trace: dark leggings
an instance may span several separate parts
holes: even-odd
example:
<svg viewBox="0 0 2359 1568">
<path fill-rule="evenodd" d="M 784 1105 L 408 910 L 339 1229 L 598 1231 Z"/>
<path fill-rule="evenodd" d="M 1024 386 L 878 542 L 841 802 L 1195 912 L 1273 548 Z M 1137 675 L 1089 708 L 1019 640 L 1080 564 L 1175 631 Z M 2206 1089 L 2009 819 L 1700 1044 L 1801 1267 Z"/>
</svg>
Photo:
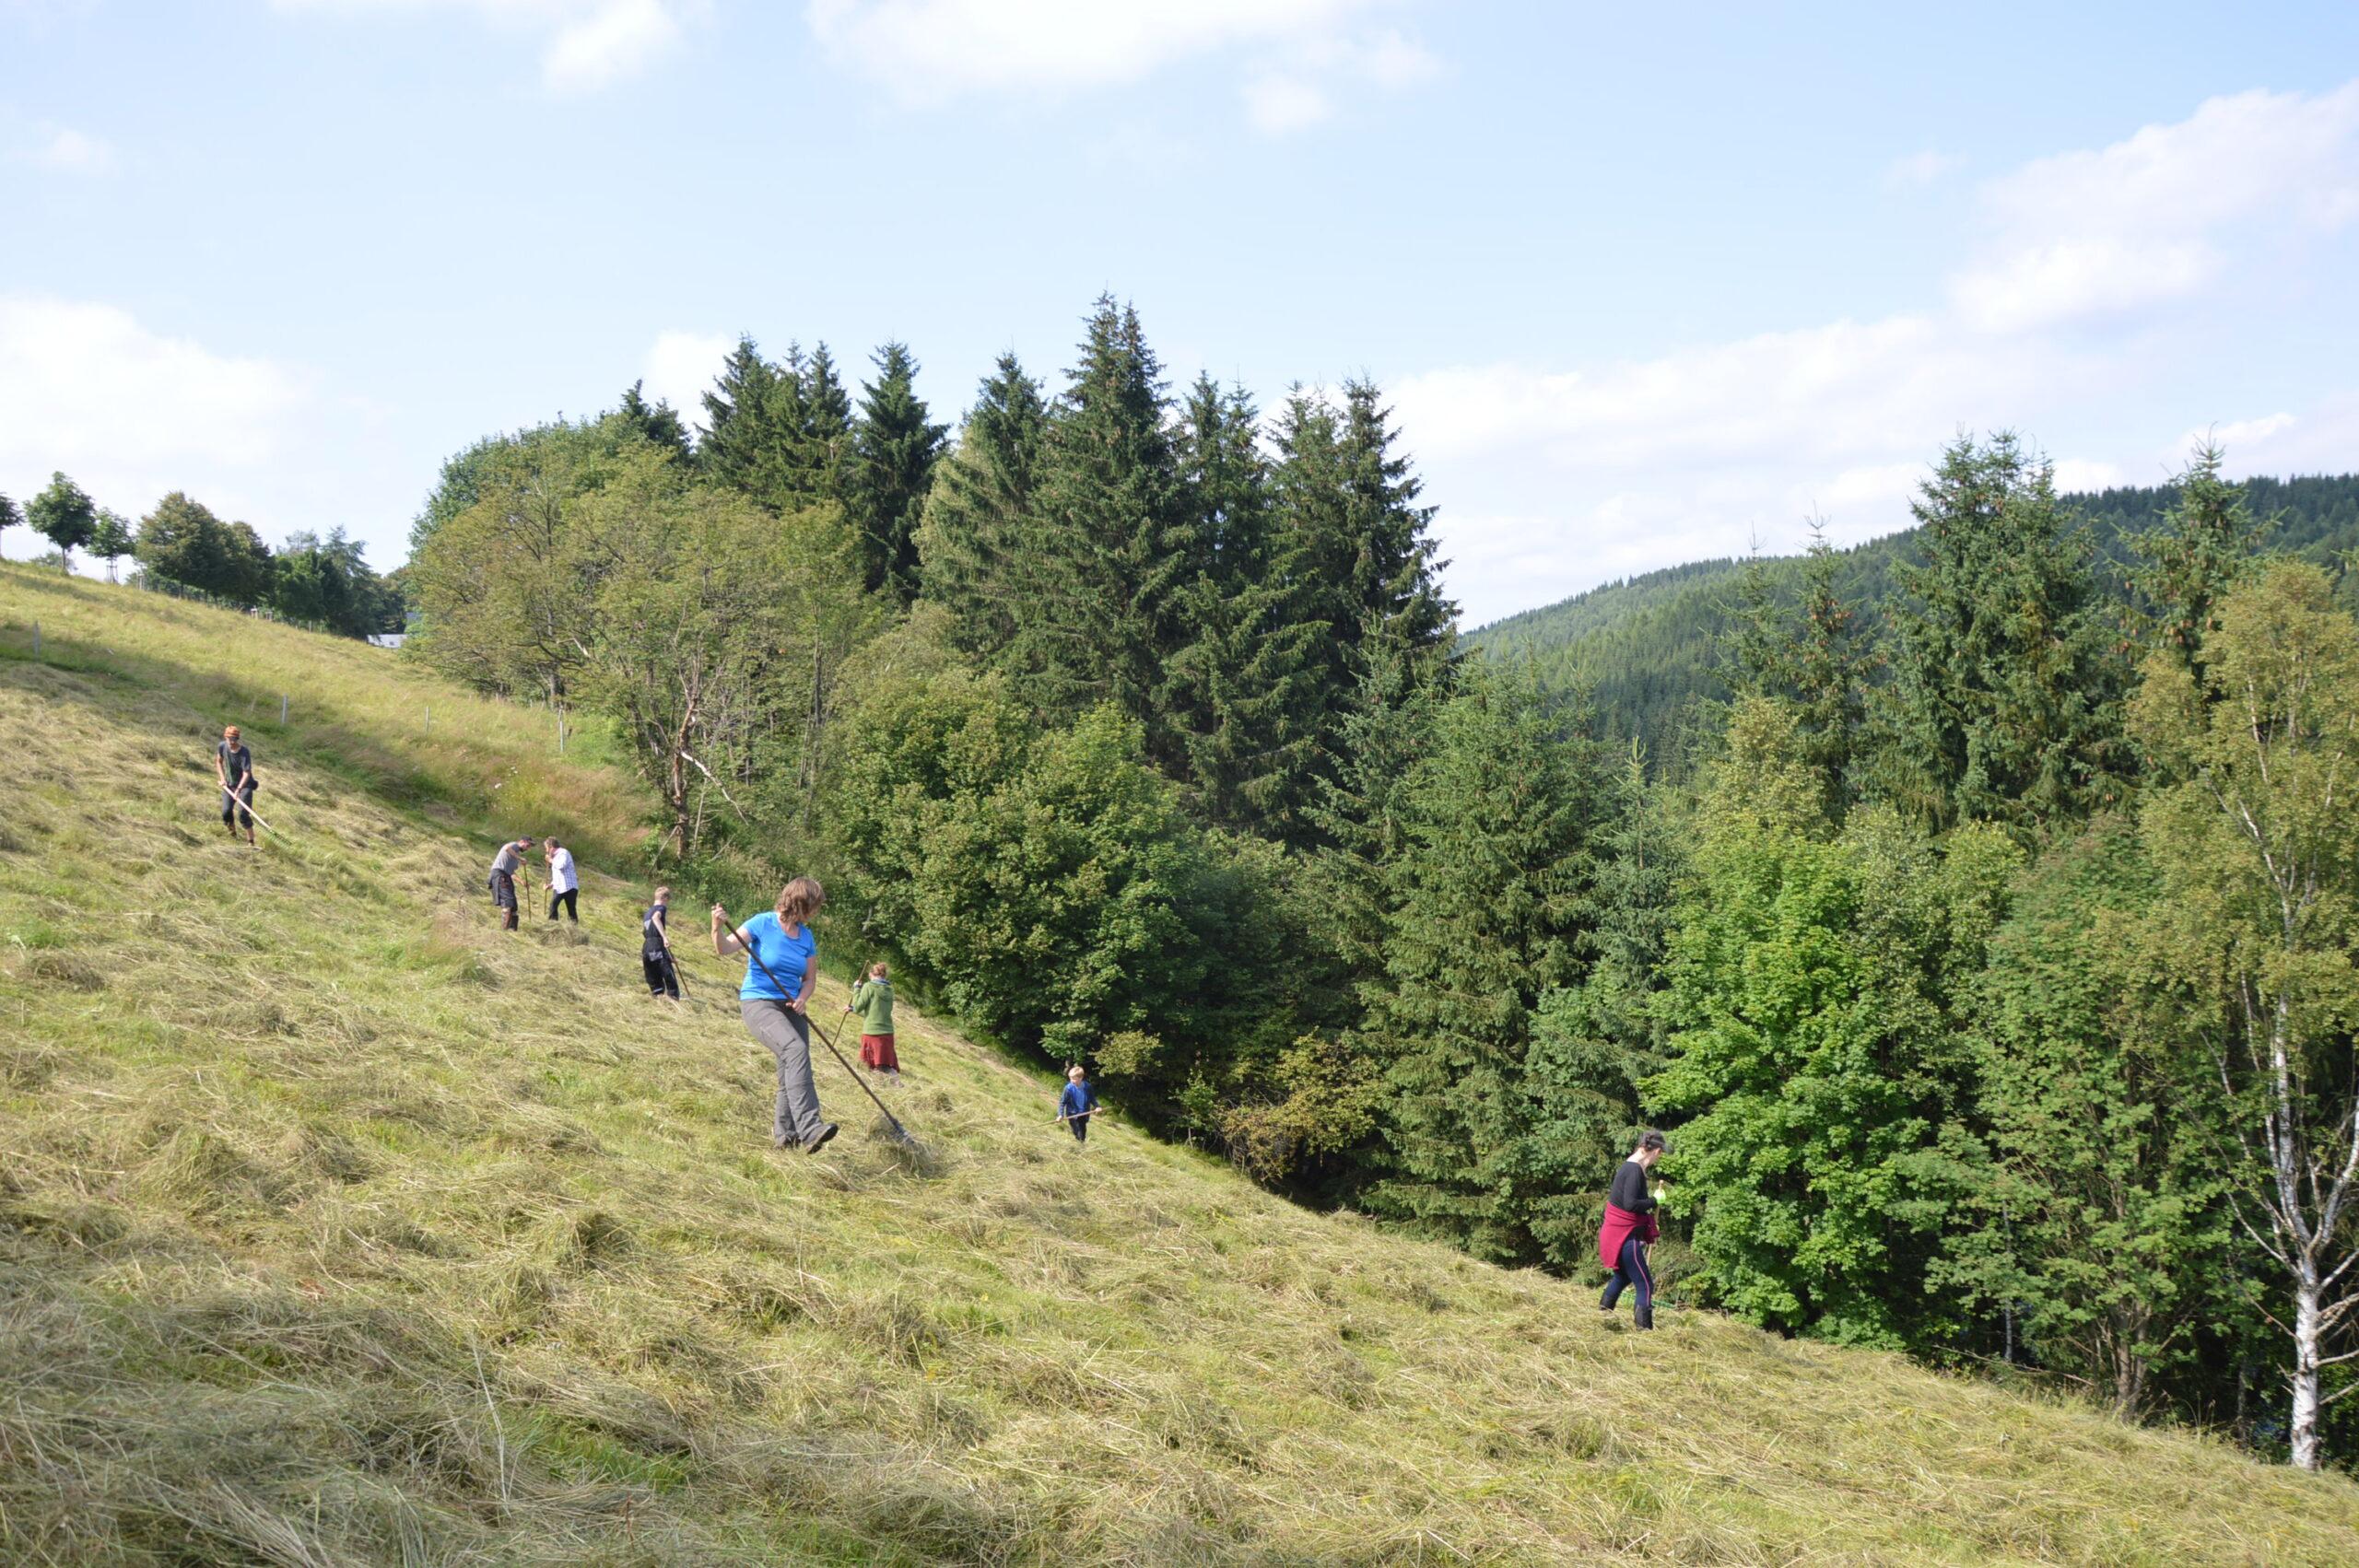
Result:
<svg viewBox="0 0 2359 1568">
<path fill-rule="evenodd" d="M 666 958 L 643 956 L 643 972 L 651 994 L 678 999 L 680 994 L 677 981 Z"/>
<path fill-rule="evenodd" d="M 1617 1266 L 1606 1282 L 1600 1307 L 1611 1311 L 1625 1287 L 1634 1288 L 1636 1296 L 1635 1317 L 1638 1328 L 1652 1328 L 1652 1281 L 1644 1242 L 1634 1234 L 1625 1238 L 1617 1257 Z"/>
<path fill-rule="evenodd" d="M 222 820 L 226 825 L 251 829 L 255 822 L 249 811 L 253 793 L 253 786 L 250 783 L 234 792 L 226 786 L 223 790 Z"/>
<path fill-rule="evenodd" d="M 547 919 L 553 921 L 557 919 L 560 904 L 564 907 L 569 919 L 578 923 L 577 902 L 578 889 L 569 889 L 560 892 L 553 891 L 550 895 Z"/>
</svg>

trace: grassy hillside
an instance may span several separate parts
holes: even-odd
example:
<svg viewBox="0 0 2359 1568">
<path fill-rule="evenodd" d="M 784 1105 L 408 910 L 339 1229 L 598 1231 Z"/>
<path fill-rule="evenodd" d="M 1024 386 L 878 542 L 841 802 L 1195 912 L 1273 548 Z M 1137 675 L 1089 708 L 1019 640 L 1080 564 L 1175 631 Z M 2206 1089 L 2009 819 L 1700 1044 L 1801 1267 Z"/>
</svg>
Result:
<svg viewBox="0 0 2359 1568">
<path fill-rule="evenodd" d="M 1642 574 L 1492 623 L 1469 634 L 1469 641 L 1512 659 L 1531 661 L 1547 685 L 1588 690 L 1610 735 L 1644 739 L 1651 755 L 1666 755 L 1684 709 L 1728 695 L 1719 672 L 1720 643 L 1729 627 L 1743 560 L 1722 557 Z M 2328 564 L 2359 546 L 2359 475 L 2252 479 L 2246 484 L 2256 517 L 2276 520 L 2262 545 Z M 2129 560 L 2130 536 L 2153 526 L 2176 497 L 2170 487 L 2119 487 L 2064 497 L 2065 504 L 2086 521 L 2094 544 L 2115 576 Z M 1895 567 L 1913 560 L 1915 530 L 1907 529 L 1846 551 L 1846 591 L 1874 618 L 1899 586 Z M 1774 591 L 1790 597 L 1800 582 L 1800 557 L 1776 557 L 1767 563 Z"/>
<path fill-rule="evenodd" d="M 769 1061 L 742 1036 L 716 960 L 691 962 L 692 1006 L 651 1002 L 639 987 L 629 888 L 600 874 L 633 830 L 628 793 L 596 760 L 559 762 L 534 719 L 419 681 L 382 654 L 182 603 L 0 568 L 0 741 L 15 762 L 0 848 L 0 1560 L 14 1563 L 1414 1563 L 1512 1562 L 2322 1564 L 2359 1561 L 2359 1486 L 2255 1465 L 2220 1443 L 2134 1430 L 2057 1396 L 1933 1375 L 1896 1359 L 1779 1340 L 1690 1311 L 1647 1338 L 1599 1320 L 1590 1291 L 1286 1207 L 1209 1160 L 1109 1122 L 1085 1151 L 1050 1125 L 1053 1084 L 909 1017 L 898 1105 L 930 1146 L 921 1161 L 886 1142 L 832 1061 L 819 1082 L 847 1135 L 816 1159 L 768 1149 Z M 498 832 L 554 824 L 589 845 L 582 931 L 496 931 L 479 874 Z M 253 851 L 225 837 L 210 805 L 209 739 L 224 715 L 252 723 L 272 835 Z"/>
</svg>

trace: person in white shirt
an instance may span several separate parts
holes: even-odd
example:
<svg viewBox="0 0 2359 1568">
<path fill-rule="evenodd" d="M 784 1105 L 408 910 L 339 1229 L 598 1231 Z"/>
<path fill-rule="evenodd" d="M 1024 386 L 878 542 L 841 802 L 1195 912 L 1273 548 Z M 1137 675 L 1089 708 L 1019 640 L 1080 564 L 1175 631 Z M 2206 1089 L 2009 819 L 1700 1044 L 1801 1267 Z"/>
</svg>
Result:
<svg viewBox="0 0 2359 1568">
<path fill-rule="evenodd" d="M 544 850 L 547 867 L 547 889 L 549 894 L 548 920 L 555 922 L 561 904 L 569 920 L 578 925 L 578 875 L 573 855 L 554 837 L 544 839 Z"/>
</svg>

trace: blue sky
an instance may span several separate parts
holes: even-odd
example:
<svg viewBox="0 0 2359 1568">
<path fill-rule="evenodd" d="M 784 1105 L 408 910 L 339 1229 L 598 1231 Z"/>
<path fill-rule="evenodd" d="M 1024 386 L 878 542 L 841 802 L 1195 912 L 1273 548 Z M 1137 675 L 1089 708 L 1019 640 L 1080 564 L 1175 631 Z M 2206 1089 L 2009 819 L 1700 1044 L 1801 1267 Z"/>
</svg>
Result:
<svg viewBox="0 0 2359 1568">
<path fill-rule="evenodd" d="M 2154 482 L 2209 427 L 2245 473 L 2359 469 L 2359 7 L 2348 4 L 1927 7 L 1657 7 L 1361 0 L 830 0 L 759 6 L 749 0 L 0 0 L 0 491 L 23 498 L 60 467 L 132 517 L 177 486 L 277 537 L 344 524 L 390 568 L 441 457 L 483 432 L 608 405 L 632 379 L 688 402 L 734 333 L 827 343 L 854 368 L 887 336 L 912 344 L 937 408 L 955 415 L 1000 349 L 1055 373 L 1100 290 L 1133 298 L 1177 381 L 1206 368 L 1274 403 L 1287 386 L 1371 374 L 1387 387 L 1430 487 L 1453 589 L 1475 623 L 1632 571 L 1747 547 L 1793 548 L 1813 513 L 1845 542 L 1901 527 L 1912 478 L 1959 427 L 2019 427 L 2054 455 L 2066 484 Z"/>
</svg>

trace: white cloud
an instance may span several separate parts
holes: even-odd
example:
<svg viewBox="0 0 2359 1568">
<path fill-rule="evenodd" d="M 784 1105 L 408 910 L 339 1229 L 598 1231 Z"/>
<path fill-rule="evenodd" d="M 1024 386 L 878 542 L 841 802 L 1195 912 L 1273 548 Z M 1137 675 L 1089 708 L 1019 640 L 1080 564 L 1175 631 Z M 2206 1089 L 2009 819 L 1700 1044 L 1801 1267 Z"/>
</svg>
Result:
<svg viewBox="0 0 2359 1568">
<path fill-rule="evenodd" d="M 19 160 L 57 172 L 88 175 L 103 175 L 112 172 L 117 163 L 113 148 L 104 140 L 72 128 L 44 124 L 32 146 L 18 155 Z"/>
<path fill-rule="evenodd" d="M 1953 298 L 1977 323 L 1991 331 L 2020 331 L 2129 310 L 2192 294 L 2217 279 L 2248 226 L 2264 227 L 2280 244 L 2300 232 L 2330 232 L 2359 216 L 2359 81 L 2323 94 L 2251 92 L 2207 100 L 2185 122 L 2146 127 L 2113 146 L 2042 158 L 1986 184 L 1981 194 L 1992 232 L 1984 258 L 1953 281 Z"/>
<path fill-rule="evenodd" d="M 704 413 L 700 393 L 712 386 L 725 357 L 735 347 L 736 336 L 728 333 L 702 334 L 675 330 L 660 333 L 642 361 L 643 395 L 651 401 L 667 400 L 684 419 L 701 428 Z"/>
<path fill-rule="evenodd" d="M 2197 288 L 2234 295 L 2259 265 L 2289 266 L 2288 235 L 2332 236 L 2359 216 L 2359 83 L 2318 96 L 2252 94 L 2205 102 L 2184 123 L 2148 128 L 2112 146 L 2037 160 L 1981 188 L 1992 240 L 1977 266 L 1950 280 L 1945 301 L 1873 321 L 1841 321 L 1620 361 L 1567 367 L 1513 363 L 1438 368 L 1396 379 L 1388 387 L 1409 446 L 1426 469 L 1450 583 L 1473 625 L 1630 573 L 1708 556 L 1799 547 L 1806 517 L 1824 515 L 1837 542 L 1849 544 L 1907 525 L 1907 503 L 1931 460 L 1957 433 L 2004 427 L 2074 440 L 2058 477 L 2066 489 L 2159 481 L 2186 459 L 2187 437 L 2165 451 L 2164 438 L 2203 409 L 2166 409 L 2142 435 L 2130 419 L 2163 405 L 2157 380 L 2190 355 L 2173 308 Z M 2246 418 L 2216 427 L 2238 473 L 2351 468 L 2359 449 L 2359 386 L 2309 409 Z M 2101 408 L 2116 450 L 2073 436 Z"/>
<path fill-rule="evenodd" d="M 1242 89 L 1250 119 L 1257 128 L 1270 134 L 1282 134 L 1306 127 L 1328 117 L 1332 107 L 1325 93 L 1313 84 L 1290 75 L 1272 74 L 1248 79 Z"/>
<path fill-rule="evenodd" d="M 2200 240 L 2142 240 L 2097 236 L 2024 246 L 1953 280 L 1953 300 L 1978 327 L 1994 332 L 2015 332 L 2089 318 L 2124 315 L 2192 292 L 2215 277 L 2224 262 L 2219 251 Z"/>
<path fill-rule="evenodd" d="M 1885 170 L 1885 183 L 1895 188 L 1920 187 L 1933 183 L 1962 167 L 1966 161 L 1961 156 L 1933 149 L 1928 149 L 1894 160 Z"/>
<path fill-rule="evenodd" d="M 2189 429 L 2183 433 L 2174 450 L 2174 455 L 2182 456 L 2206 441 L 2215 443 L 2225 451 L 2241 455 L 2249 453 L 2251 449 L 2266 445 L 2276 436 L 2300 423 L 2292 412 L 2282 411 L 2266 415 Z M 2359 451 L 2346 455 L 2346 462 L 2359 461 Z"/>
<path fill-rule="evenodd" d="M 265 470 L 293 447 L 294 427 L 314 400 L 310 378 L 294 369 L 263 359 L 219 355 L 193 341 L 154 333 L 121 309 L 37 295 L 0 294 L 0 489 L 20 496 L 36 491 L 54 470 L 70 473 L 101 502 L 135 516 L 166 491 Z"/>
<path fill-rule="evenodd" d="M 2053 465 L 2054 485 L 2062 493 L 2094 492 L 2132 482 L 2119 464 L 2101 460 L 2074 458 L 2055 460 Z"/>
<path fill-rule="evenodd" d="M 1241 88 L 1250 120 L 1264 131 L 1296 130 L 1327 116 L 1332 86 L 1348 81 L 1394 90 L 1433 76 L 1438 65 L 1421 46 L 1373 18 L 1402 8 L 1406 0 L 1161 0 L 1154 5 L 1114 0 L 806 0 L 805 16 L 812 33 L 834 58 L 876 80 L 905 104 L 927 104 L 968 94 L 1080 90 L 1128 84 L 1182 63 L 1211 56 L 1237 55 L 1248 72 Z"/>
<path fill-rule="evenodd" d="M 555 91 L 592 91 L 635 71 L 680 39 L 680 20 L 660 0 L 609 0 L 559 28 L 544 59 L 544 79 Z"/>
<path fill-rule="evenodd" d="M 1418 85 L 1439 76 L 1442 68 L 1439 61 L 1427 50 L 1395 30 L 1386 29 L 1357 44 L 1352 51 L 1354 69 L 1367 80 L 1382 88 L 1400 88 Z"/>
<path fill-rule="evenodd" d="M 544 85 L 556 94 L 592 91 L 638 73 L 681 41 L 686 22 L 703 11 L 706 0 L 273 0 L 281 11 L 352 16 L 471 12 L 484 24 L 543 40 L 541 69 Z"/>
</svg>

